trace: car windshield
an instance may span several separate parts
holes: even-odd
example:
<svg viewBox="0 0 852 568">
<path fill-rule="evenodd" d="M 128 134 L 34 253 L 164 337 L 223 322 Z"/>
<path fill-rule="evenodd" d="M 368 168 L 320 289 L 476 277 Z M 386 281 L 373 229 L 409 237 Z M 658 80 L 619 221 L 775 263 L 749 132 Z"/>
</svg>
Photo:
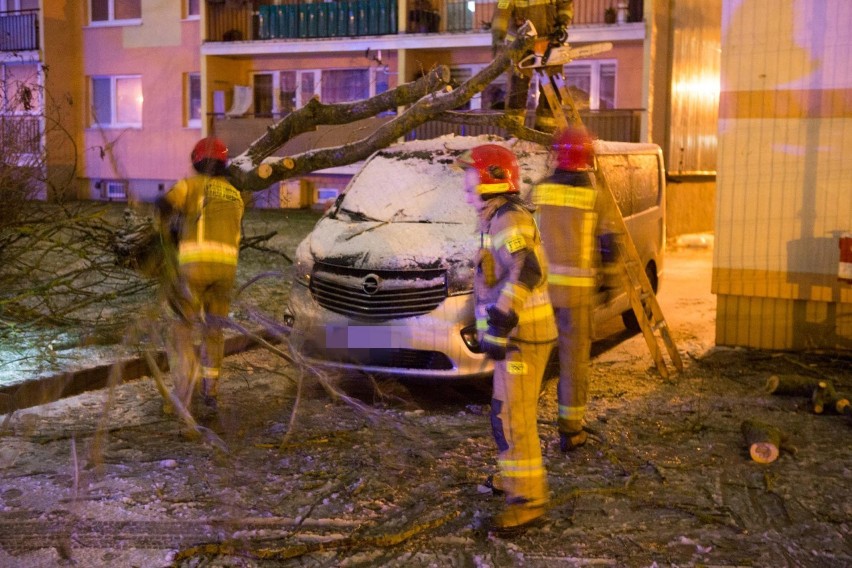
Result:
<svg viewBox="0 0 852 568">
<path fill-rule="evenodd" d="M 332 213 L 334 217 L 360 221 L 411 223 L 435 223 L 474 224 L 476 219 L 476 211 L 464 200 L 464 177 L 461 170 L 450 166 L 454 159 L 453 155 L 438 151 L 433 153 L 414 152 L 409 154 L 386 152 L 375 155 L 358 174 L 346 191 Z"/>
</svg>

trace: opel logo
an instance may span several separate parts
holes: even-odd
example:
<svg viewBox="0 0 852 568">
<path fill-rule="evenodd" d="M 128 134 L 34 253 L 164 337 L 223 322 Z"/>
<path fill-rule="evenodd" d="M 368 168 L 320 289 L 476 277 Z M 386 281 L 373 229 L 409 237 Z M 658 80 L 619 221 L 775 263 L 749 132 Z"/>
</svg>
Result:
<svg viewBox="0 0 852 568">
<path fill-rule="evenodd" d="M 369 295 L 373 295 L 378 291 L 381 281 L 380 277 L 374 274 L 368 274 L 362 282 L 362 288 L 365 293 Z"/>
</svg>

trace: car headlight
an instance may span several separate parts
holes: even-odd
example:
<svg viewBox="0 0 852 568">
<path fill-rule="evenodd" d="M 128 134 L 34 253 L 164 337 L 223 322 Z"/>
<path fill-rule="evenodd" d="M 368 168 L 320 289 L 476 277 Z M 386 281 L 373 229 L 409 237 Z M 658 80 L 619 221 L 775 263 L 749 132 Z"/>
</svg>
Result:
<svg viewBox="0 0 852 568">
<path fill-rule="evenodd" d="M 474 353 L 482 353 L 483 351 L 478 339 L 478 334 L 475 324 L 463 328 L 460 333 L 463 341 L 469 350 Z"/>
<path fill-rule="evenodd" d="M 309 255 L 304 257 L 297 257 L 295 264 L 295 282 L 303 285 L 309 288 L 313 264 L 313 260 Z"/>
</svg>

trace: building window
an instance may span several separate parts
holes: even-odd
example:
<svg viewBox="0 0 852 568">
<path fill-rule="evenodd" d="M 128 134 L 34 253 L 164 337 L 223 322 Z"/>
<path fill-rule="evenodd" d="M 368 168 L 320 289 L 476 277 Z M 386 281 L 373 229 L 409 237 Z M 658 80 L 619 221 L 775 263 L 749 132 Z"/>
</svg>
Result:
<svg viewBox="0 0 852 568">
<path fill-rule="evenodd" d="M 188 73 L 186 81 L 186 125 L 189 127 L 201 127 L 201 106 L 202 102 L 201 89 L 201 78 L 199 73 Z"/>
<path fill-rule="evenodd" d="M 328 104 L 349 102 L 369 98 L 388 90 L 387 72 L 380 68 L 361 69 L 276 71 L 259 73 L 253 75 L 253 94 L 254 112 L 256 116 L 271 116 L 285 115 L 305 105 L 313 96 L 318 96 L 323 103 Z"/>
<path fill-rule="evenodd" d="M 92 125 L 108 127 L 142 127 L 142 82 L 140 76 L 108 76 L 106 77 L 93 77 L 91 81 L 91 101 Z"/>
<path fill-rule="evenodd" d="M 141 0 L 91 0 L 91 20 L 92 24 L 103 23 L 137 21 L 141 21 Z"/>
<path fill-rule="evenodd" d="M 186 19 L 196 19 L 200 17 L 200 0 L 186 0 Z"/>
<path fill-rule="evenodd" d="M 33 64 L 5 64 L 0 66 L 0 109 L 5 115 L 38 114 L 41 109 L 41 92 L 38 67 Z"/>
<path fill-rule="evenodd" d="M 502 110 L 505 106 L 505 101 L 507 90 L 507 83 L 506 74 L 502 74 L 491 83 L 482 91 L 473 96 L 468 102 L 456 110 Z M 486 65 L 466 65 L 466 66 L 451 67 L 451 85 L 456 88 L 468 80 L 483 69 Z"/>
<path fill-rule="evenodd" d="M 606 110 L 616 108 L 615 99 L 616 66 L 615 62 L 599 61 L 586 61 L 581 63 L 572 63 L 566 66 L 564 74 L 568 87 L 573 87 L 572 91 L 575 103 L 582 107 L 588 105 L 589 110 Z"/>
</svg>

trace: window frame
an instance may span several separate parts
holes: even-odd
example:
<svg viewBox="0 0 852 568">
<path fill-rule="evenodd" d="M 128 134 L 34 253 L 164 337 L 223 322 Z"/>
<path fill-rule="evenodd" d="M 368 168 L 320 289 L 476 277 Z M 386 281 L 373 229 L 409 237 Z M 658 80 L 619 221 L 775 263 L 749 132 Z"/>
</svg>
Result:
<svg viewBox="0 0 852 568">
<path fill-rule="evenodd" d="M 0 98 L 0 115 L 9 116 L 42 116 L 44 104 L 43 98 L 44 94 L 42 85 L 44 80 L 42 67 L 35 62 L 13 61 L 0 63 Z M 33 72 L 34 83 L 27 83 L 31 91 L 35 91 L 35 102 L 29 110 L 13 105 L 9 104 L 10 99 L 9 94 L 11 81 L 15 79 L 20 80 L 21 76 L 19 74 L 9 73 L 10 68 L 18 68 L 31 67 Z"/>
<path fill-rule="evenodd" d="M 271 76 L 272 84 L 272 111 L 259 114 L 256 107 L 253 111 L 256 116 L 272 116 L 276 117 L 285 116 L 289 111 L 284 111 L 281 102 L 281 76 L 286 73 L 295 73 L 295 93 L 294 110 L 301 108 L 314 96 L 318 96 L 322 101 L 323 72 L 362 70 L 368 71 L 368 97 L 372 97 L 378 94 L 376 87 L 377 83 L 377 72 L 387 72 L 378 67 L 338 67 L 323 69 L 288 69 L 255 71 L 251 73 L 251 84 L 253 91 L 253 100 L 257 101 L 256 87 L 257 83 L 256 76 Z M 303 89 L 303 79 L 313 78 L 313 92 L 305 93 Z M 385 85 L 389 88 L 389 81 L 385 81 Z"/>
<path fill-rule="evenodd" d="M 142 25 L 142 18 L 141 16 L 143 0 L 136 0 L 139 4 L 140 18 L 118 19 L 115 18 L 115 3 L 119 0 L 104 0 L 108 6 L 108 16 L 106 20 L 92 20 L 93 11 L 92 3 L 97 0 L 88 0 L 88 6 L 89 26 L 94 27 L 108 27 L 113 26 Z"/>
<path fill-rule="evenodd" d="M 613 59 L 586 59 L 566 64 L 563 68 L 563 76 L 566 77 L 566 86 L 570 86 L 567 80 L 569 70 L 573 68 L 575 70 L 583 68 L 589 68 L 589 110 L 613 110 L 618 108 L 616 97 L 617 92 L 618 70 L 617 60 Z M 613 67 L 613 104 L 612 109 L 600 109 L 601 95 L 601 80 L 603 67 Z"/>
<path fill-rule="evenodd" d="M 134 122 L 117 122 L 117 96 L 116 85 L 119 79 L 138 79 L 141 91 L 143 87 L 142 78 L 142 74 L 122 74 L 118 75 L 94 75 L 90 76 L 88 81 L 89 95 L 89 108 L 93 113 L 94 109 L 94 79 L 110 79 L 110 108 L 111 118 L 109 123 L 102 122 L 93 114 L 88 125 L 89 128 L 130 128 L 141 129 L 144 121 L 144 93 L 143 98 L 142 108 L 140 108 L 140 120 L 138 123 Z"/>
<path fill-rule="evenodd" d="M 184 125 L 188 128 L 202 128 L 202 115 L 203 97 L 201 79 L 201 74 L 198 72 L 190 72 L 185 74 L 184 90 L 185 94 L 184 101 Z M 192 85 L 193 79 L 197 79 L 198 83 L 199 116 L 196 118 L 192 118 L 193 98 Z"/>
<path fill-rule="evenodd" d="M 451 74 L 455 71 L 467 71 L 469 74 L 468 79 L 474 76 L 489 64 L 461 64 L 450 66 Z M 502 86 L 504 92 L 503 103 L 505 104 L 508 93 L 508 82 L 507 75 L 503 73 L 485 88 L 496 86 Z M 469 101 L 469 110 L 491 110 L 482 108 L 482 92 L 477 92 Z"/>
<path fill-rule="evenodd" d="M 203 0 L 184 0 L 183 4 L 184 12 L 184 20 L 200 20 L 201 2 Z M 196 12 L 193 13 L 192 9 L 194 3 Z"/>
</svg>

